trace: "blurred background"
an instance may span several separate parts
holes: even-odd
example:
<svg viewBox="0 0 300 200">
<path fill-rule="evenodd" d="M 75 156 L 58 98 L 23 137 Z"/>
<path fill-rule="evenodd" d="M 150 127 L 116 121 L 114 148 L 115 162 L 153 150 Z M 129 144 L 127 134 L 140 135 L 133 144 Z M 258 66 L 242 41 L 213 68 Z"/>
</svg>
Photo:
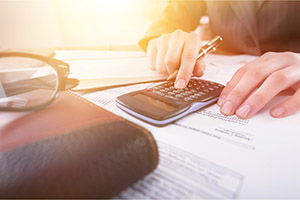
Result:
<svg viewBox="0 0 300 200">
<path fill-rule="evenodd" d="M 138 41 L 142 38 L 150 24 L 162 15 L 161 14 L 166 5 L 167 0 L 0 0 L 0 50 L 19 49 L 46 48 L 102 48 L 109 49 L 114 46 L 136 46 Z"/>
</svg>

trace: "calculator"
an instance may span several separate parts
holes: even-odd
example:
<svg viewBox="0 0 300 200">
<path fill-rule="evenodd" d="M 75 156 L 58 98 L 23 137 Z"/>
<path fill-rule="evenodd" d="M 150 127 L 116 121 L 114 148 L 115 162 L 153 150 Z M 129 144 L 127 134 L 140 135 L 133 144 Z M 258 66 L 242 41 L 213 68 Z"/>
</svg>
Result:
<svg viewBox="0 0 300 200">
<path fill-rule="evenodd" d="M 128 113 L 142 120 L 155 125 L 161 126 L 169 124 L 191 113 L 208 106 L 216 102 L 224 86 L 218 83 L 197 78 L 192 78 L 185 89 L 178 89 L 174 88 L 174 81 L 167 81 L 149 88 L 128 93 L 117 97 L 115 102 L 118 107 Z"/>
</svg>

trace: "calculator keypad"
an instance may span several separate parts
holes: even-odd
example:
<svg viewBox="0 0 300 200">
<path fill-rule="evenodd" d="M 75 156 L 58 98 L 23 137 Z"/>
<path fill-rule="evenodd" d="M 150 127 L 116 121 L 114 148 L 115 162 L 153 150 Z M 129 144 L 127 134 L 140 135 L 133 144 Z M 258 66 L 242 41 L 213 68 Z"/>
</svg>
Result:
<svg viewBox="0 0 300 200">
<path fill-rule="evenodd" d="M 174 86 L 174 81 L 170 81 L 156 86 L 149 89 L 147 91 L 160 96 L 165 97 L 169 99 L 177 102 L 188 103 L 195 101 L 206 101 L 210 99 L 218 97 L 222 90 L 224 86 L 220 84 L 213 82 L 200 79 L 191 79 L 188 84 L 186 88 L 182 89 L 175 89 Z"/>
</svg>

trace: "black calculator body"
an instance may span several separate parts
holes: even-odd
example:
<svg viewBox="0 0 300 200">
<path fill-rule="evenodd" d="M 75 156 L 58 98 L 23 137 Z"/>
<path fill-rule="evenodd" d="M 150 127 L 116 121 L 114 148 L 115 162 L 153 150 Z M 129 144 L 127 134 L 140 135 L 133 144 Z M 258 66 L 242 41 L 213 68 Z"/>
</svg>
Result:
<svg viewBox="0 0 300 200">
<path fill-rule="evenodd" d="M 160 126 L 168 124 L 183 117 L 188 114 L 212 104 L 216 102 L 224 86 L 218 83 L 201 79 L 192 78 L 185 89 L 174 89 L 174 81 L 168 81 L 149 88 L 128 93 L 117 97 L 116 104 L 119 108 L 136 117 L 152 124 Z"/>
</svg>

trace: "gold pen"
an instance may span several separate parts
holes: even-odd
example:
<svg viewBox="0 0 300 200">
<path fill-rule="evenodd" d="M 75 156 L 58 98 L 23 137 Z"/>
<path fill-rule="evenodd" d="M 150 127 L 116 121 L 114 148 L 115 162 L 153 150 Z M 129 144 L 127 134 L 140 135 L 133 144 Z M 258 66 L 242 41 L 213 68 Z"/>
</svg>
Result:
<svg viewBox="0 0 300 200">
<path fill-rule="evenodd" d="M 198 59 L 202 59 L 206 56 L 205 55 L 216 50 L 217 46 L 219 46 L 223 39 L 221 36 L 216 36 L 201 48 L 197 57 L 197 61 Z M 169 76 L 167 79 L 168 80 L 170 80 L 176 77 L 178 72 L 178 69 L 176 70 L 171 74 Z"/>
</svg>

